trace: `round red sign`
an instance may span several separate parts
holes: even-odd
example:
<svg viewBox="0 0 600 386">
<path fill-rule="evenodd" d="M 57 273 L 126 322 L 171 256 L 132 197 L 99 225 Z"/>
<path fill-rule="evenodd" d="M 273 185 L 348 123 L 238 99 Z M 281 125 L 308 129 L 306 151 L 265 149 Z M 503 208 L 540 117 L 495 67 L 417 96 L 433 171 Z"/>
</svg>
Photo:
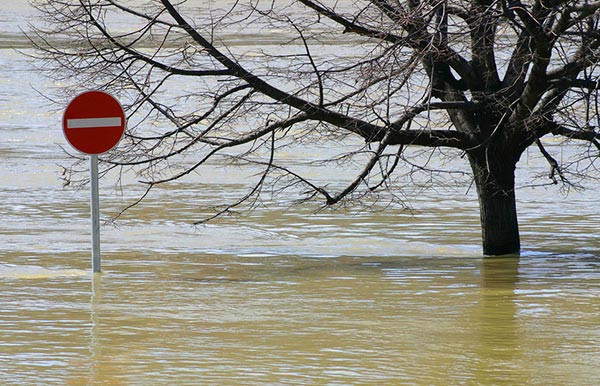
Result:
<svg viewBox="0 0 600 386">
<path fill-rule="evenodd" d="M 116 146 L 123 136 L 126 123 L 124 111 L 119 102 L 111 95 L 101 91 L 87 91 L 75 97 L 68 105 L 63 116 L 63 132 L 68 142 L 79 151 L 86 154 L 99 154 L 107 152 Z"/>
</svg>

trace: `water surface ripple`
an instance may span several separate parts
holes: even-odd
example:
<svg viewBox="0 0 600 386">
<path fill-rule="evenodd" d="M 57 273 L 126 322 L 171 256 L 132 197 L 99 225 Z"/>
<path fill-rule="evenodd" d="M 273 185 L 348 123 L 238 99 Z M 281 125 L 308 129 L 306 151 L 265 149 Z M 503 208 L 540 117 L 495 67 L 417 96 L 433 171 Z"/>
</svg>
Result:
<svg viewBox="0 0 600 386">
<path fill-rule="evenodd" d="M 88 191 L 61 187 L 59 165 L 70 162 L 58 146 L 66 144 L 60 130 L 60 114 L 34 91 L 61 86 L 33 71 L 25 57 L 10 49 L 0 49 L 4 77 L 0 81 L 0 374 L 0 384 L 300 384 L 552 384 L 595 385 L 600 377 L 600 237 L 597 187 L 563 197 L 556 188 L 526 188 L 530 171 L 543 174 L 547 165 L 532 153 L 523 158 L 517 171 L 519 210 L 524 251 L 520 258 L 482 259 L 476 198 L 468 186 L 419 191 L 408 182 L 402 187 L 414 211 L 393 208 L 373 212 L 352 204 L 337 211 L 318 211 L 318 205 L 293 206 L 281 199 L 244 216 L 225 218 L 201 227 L 190 226 L 212 207 L 244 195 L 244 179 L 255 171 L 217 169 L 204 171 L 202 177 L 175 183 L 153 192 L 143 204 L 131 210 L 115 226 L 102 226 L 103 274 L 90 275 Z M 105 221 L 139 196 L 141 187 L 125 180 L 122 191 L 113 190 L 114 179 L 101 182 L 102 217 Z M 30 17 L 22 2 L 10 0 L 0 3 L 0 10 L 9 9 L 0 20 L 0 46 L 18 33 L 19 18 Z M 322 149 L 306 149 L 288 160 L 300 164 Z M 333 185 L 343 172 L 335 168 L 323 176 Z"/>
</svg>

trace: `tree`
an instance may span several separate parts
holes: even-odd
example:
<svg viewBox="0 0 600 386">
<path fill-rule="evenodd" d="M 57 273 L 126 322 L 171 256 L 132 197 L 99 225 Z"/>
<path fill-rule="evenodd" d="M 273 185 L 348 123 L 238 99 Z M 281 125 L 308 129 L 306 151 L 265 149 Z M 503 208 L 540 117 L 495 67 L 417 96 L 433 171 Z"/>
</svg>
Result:
<svg viewBox="0 0 600 386">
<path fill-rule="evenodd" d="M 273 1 L 237 0 L 223 3 L 162 0 L 132 1 L 102 0 L 37 0 L 34 4 L 43 13 L 46 23 L 31 36 L 44 69 L 58 77 L 108 90 L 126 97 L 130 122 L 125 145 L 103 159 L 109 166 L 136 166 L 150 187 L 184 177 L 225 151 L 237 162 L 253 162 L 264 170 L 250 192 L 218 215 L 260 194 L 268 182 L 283 188 L 302 185 L 307 198 L 321 198 L 331 206 L 361 191 L 369 193 L 393 187 L 393 177 L 401 163 L 407 161 L 408 148 L 452 149 L 455 157 L 468 159 L 479 200 L 484 254 L 493 255 L 517 253 L 520 247 L 515 194 L 515 168 L 523 152 L 532 145 L 548 160 L 551 183 L 571 184 L 568 173 L 593 174 L 600 150 L 599 111 L 600 1 L 520 0 L 350 0 L 346 1 L 300 0 Z M 278 159 L 279 149 L 297 140 L 333 140 L 342 143 L 346 136 L 360 137 L 365 142 L 360 149 L 349 149 L 348 154 L 363 156 L 363 167 L 345 189 L 335 192 L 315 183 Z M 233 31 L 247 30 L 269 39 L 269 28 L 284 32 L 289 44 L 282 47 L 266 47 L 253 58 L 226 44 Z M 559 162 L 546 148 L 542 139 L 551 134 L 581 144 L 581 158 Z M 172 126 L 167 129 L 148 135 L 148 123 L 160 118 Z M 191 86 L 174 98 L 173 80 L 181 77 Z M 333 44 L 344 44 L 348 51 L 327 49 Z"/>
</svg>

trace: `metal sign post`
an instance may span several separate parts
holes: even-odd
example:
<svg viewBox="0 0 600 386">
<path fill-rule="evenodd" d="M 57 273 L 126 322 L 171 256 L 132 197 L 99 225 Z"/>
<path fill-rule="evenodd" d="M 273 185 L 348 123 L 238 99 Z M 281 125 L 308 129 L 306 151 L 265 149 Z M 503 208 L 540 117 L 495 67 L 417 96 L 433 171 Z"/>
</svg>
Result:
<svg viewBox="0 0 600 386">
<path fill-rule="evenodd" d="M 99 194 L 98 161 L 98 156 L 94 154 L 95 155 L 90 155 L 90 174 L 91 196 L 90 207 L 91 211 L 92 241 L 92 269 L 94 273 L 101 272 L 100 243 L 100 230 L 99 207 Z"/>
<path fill-rule="evenodd" d="M 82 153 L 90 155 L 90 175 L 91 197 L 90 202 L 92 234 L 92 269 L 94 273 L 101 272 L 100 242 L 99 197 L 99 186 L 98 155 L 107 152 L 117 145 L 124 133 L 126 121 L 124 112 L 120 104 L 113 96 L 101 91 L 87 91 L 75 97 L 66 108 L 63 118 L 63 132 L 68 142 L 76 149 Z"/>
</svg>

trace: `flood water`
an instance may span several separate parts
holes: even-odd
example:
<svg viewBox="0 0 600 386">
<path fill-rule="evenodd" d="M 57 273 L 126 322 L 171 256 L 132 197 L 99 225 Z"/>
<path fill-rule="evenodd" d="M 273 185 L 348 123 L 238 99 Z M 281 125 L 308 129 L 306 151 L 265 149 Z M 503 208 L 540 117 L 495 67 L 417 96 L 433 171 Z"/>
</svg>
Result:
<svg viewBox="0 0 600 386">
<path fill-rule="evenodd" d="M 61 107 L 50 104 L 35 91 L 61 86 L 35 72 L 26 58 L 4 44 L 0 55 L 0 384 L 404 384 L 555 384 L 594 385 L 600 378 L 600 251 L 598 185 L 564 196 L 558 188 L 527 187 L 531 173 L 543 172 L 546 166 L 534 151 L 525 155 L 519 165 L 519 210 L 523 251 L 522 257 L 482 259 L 476 198 L 467 185 L 424 190 L 405 188 L 412 212 L 396 207 L 378 211 L 352 205 L 333 211 L 317 211 L 317 205 L 293 206 L 283 197 L 240 217 L 225 217 L 200 228 L 190 225 L 212 206 L 230 202 L 245 192 L 243 171 L 218 168 L 204 173 L 202 179 L 183 181 L 154 191 L 145 202 L 129 211 L 115 224 L 102 226 L 103 273 L 91 276 L 88 191 L 62 187 L 59 166 L 70 162 L 58 146 L 66 146 L 60 127 Z M 109 219 L 141 193 L 141 187 L 132 182 L 115 191 L 111 177 L 101 180 L 101 210 L 103 219 Z M 1 2 L 0 33 L 4 41 L 19 42 L 18 27 L 30 12 L 20 0 Z"/>
</svg>

